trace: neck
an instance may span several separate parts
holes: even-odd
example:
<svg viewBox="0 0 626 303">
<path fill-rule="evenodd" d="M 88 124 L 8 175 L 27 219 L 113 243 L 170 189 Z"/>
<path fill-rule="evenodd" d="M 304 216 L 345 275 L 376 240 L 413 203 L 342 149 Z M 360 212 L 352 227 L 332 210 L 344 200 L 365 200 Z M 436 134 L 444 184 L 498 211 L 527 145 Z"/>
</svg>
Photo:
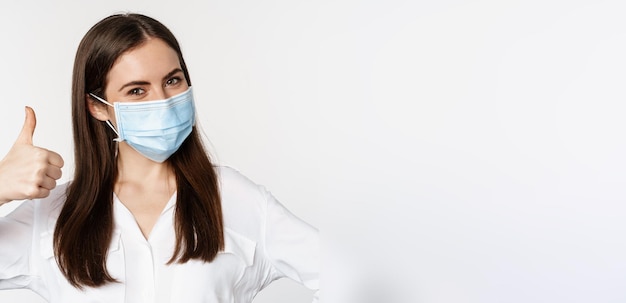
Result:
<svg viewBox="0 0 626 303">
<path fill-rule="evenodd" d="M 175 177 L 172 169 L 167 162 L 159 163 L 151 160 L 145 157 L 133 149 L 124 142 L 120 142 L 118 146 L 117 167 L 118 165 L 118 176 L 115 187 L 116 192 L 120 191 L 122 186 L 130 185 L 133 187 L 137 187 L 149 189 L 155 187 L 163 189 L 164 184 L 172 193 L 175 189 Z"/>
</svg>

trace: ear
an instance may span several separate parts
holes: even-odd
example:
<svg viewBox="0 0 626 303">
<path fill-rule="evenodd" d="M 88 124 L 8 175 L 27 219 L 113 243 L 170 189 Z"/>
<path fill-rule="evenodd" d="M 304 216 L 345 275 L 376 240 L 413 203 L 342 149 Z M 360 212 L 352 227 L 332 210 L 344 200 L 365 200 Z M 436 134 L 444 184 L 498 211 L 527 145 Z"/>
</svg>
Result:
<svg viewBox="0 0 626 303">
<path fill-rule="evenodd" d="M 101 121 L 105 121 L 112 120 L 109 114 L 108 110 L 107 105 L 99 101 L 92 97 L 88 94 L 86 94 L 85 97 L 85 101 L 88 109 L 91 115 L 95 118 Z"/>
</svg>

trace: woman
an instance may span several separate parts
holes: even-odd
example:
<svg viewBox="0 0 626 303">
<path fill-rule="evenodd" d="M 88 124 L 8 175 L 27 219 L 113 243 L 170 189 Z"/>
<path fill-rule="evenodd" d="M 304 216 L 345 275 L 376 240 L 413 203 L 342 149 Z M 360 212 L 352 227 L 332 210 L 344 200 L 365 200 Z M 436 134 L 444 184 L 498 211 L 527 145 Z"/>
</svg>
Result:
<svg viewBox="0 0 626 303">
<path fill-rule="evenodd" d="M 135 14 L 125 14 L 106 17 L 89 30 L 79 45 L 73 70 L 72 110 L 75 151 L 75 175 L 70 183 L 56 186 L 64 162 L 58 154 L 31 146 L 35 114 L 27 108 L 27 123 L 12 150 L 0 163 L 0 177 L 13 183 L 16 190 L 0 189 L 0 204 L 15 199 L 47 197 L 28 201 L 7 217 L 0 220 L 0 289 L 29 288 L 51 302 L 251 302 L 255 294 L 275 279 L 289 277 L 313 289 L 318 288 L 318 235 L 316 230 L 291 214 L 262 187 L 256 185 L 232 169 L 213 166 L 203 147 L 194 123 L 195 112 L 190 78 L 177 41 L 167 28 L 152 18 Z M 10 169 L 28 161 L 33 171 Z M 26 154 L 38 154 L 36 161 L 25 159 Z"/>
</svg>

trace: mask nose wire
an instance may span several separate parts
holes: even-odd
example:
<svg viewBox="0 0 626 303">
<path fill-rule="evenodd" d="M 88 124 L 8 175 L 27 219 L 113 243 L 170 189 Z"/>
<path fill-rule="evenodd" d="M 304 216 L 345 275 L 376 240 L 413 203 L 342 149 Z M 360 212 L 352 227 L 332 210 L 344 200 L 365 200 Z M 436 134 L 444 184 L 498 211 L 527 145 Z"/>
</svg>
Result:
<svg viewBox="0 0 626 303">
<path fill-rule="evenodd" d="M 111 120 L 108 120 L 104 122 L 114 131 L 118 138 L 115 138 L 114 141 L 119 142 L 123 141 L 121 138 L 119 133 L 115 128 L 110 121 Z M 99 97 L 92 93 L 89 93 L 90 96 L 103 103 L 111 107 L 115 108 L 115 106 L 114 105 Z"/>
</svg>

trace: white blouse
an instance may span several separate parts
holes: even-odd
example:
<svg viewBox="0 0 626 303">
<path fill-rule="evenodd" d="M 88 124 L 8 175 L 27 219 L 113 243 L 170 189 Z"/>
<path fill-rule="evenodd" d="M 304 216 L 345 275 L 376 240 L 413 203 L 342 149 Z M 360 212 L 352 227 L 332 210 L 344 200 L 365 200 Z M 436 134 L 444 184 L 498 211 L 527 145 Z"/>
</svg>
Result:
<svg viewBox="0 0 626 303">
<path fill-rule="evenodd" d="M 147 239 L 143 235 L 133 216 L 125 206 L 114 195 L 114 214 L 115 228 L 108 254 L 107 265 L 108 272 L 120 283 L 109 283 L 102 287 L 80 290 L 70 285 L 60 271 L 53 255 L 53 234 L 56 221 L 65 199 L 66 184 L 57 186 L 47 198 L 27 201 L 6 217 L 0 219 L 0 289 L 28 288 L 36 292 L 49 302 L 175 302 L 250 303 L 255 295 L 272 281 L 286 276 L 312 289 L 318 290 L 319 276 L 319 235 L 316 229 L 296 217 L 283 206 L 263 187 L 255 184 L 235 170 L 221 166 L 217 170 L 219 174 L 225 231 L 225 249 L 210 263 L 193 260 L 183 264 L 166 264 L 172 255 L 175 243 L 173 216 L 176 194 L 170 199 Z M 312 302 L 318 302 L 317 291 Z M 81 245 L 78 238 L 75 245 Z"/>
</svg>

